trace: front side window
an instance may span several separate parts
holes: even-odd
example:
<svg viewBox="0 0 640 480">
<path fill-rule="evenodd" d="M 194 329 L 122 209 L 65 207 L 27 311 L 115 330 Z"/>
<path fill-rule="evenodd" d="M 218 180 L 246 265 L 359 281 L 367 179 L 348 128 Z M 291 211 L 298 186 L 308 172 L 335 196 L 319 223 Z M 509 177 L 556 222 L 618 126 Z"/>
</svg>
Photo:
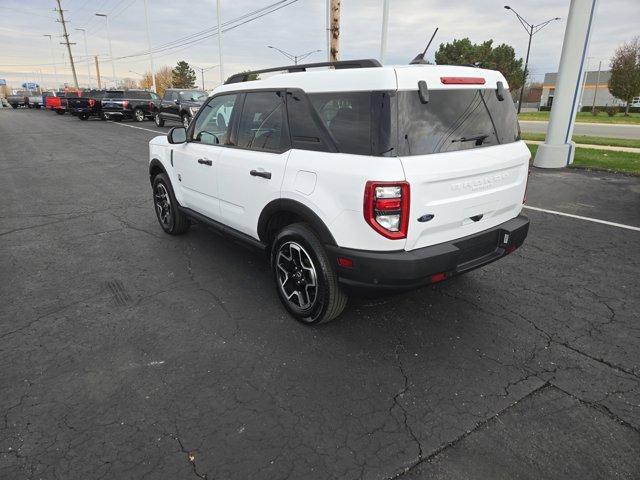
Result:
<svg viewBox="0 0 640 480">
<path fill-rule="evenodd" d="M 227 95 L 221 95 L 213 98 L 201 108 L 196 120 L 192 134 L 192 141 L 198 142 L 211 145 L 225 145 L 229 143 L 230 123 L 231 116 L 237 97 L 236 93 Z"/>
<path fill-rule="evenodd" d="M 277 152 L 281 151 L 289 143 L 285 140 L 284 123 L 284 105 L 281 92 L 255 92 L 246 94 L 242 114 L 239 121 L 237 146 L 249 149 Z"/>
<path fill-rule="evenodd" d="M 149 92 L 152 99 L 153 100 L 157 101 L 161 99 L 160 98 L 157 94 L 153 92 Z"/>
<path fill-rule="evenodd" d="M 497 97 L 495 89 L 452 89 L 450 90 L 430 90 L 427 104 L 421 102 L 417 91 L 406 91 L 398 92 L 398 147 L 401 155 L 420 155 L 478 148 L 514 142 L 519 139 L 518 123 L 514 106 L 509 95 L 501 102 Z"/>
</svg>

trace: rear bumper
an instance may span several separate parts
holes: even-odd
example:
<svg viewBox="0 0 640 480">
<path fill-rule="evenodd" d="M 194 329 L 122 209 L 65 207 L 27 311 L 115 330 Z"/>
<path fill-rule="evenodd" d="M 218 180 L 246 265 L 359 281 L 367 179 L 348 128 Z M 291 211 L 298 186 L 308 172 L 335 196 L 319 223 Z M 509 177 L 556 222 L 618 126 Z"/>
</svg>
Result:
<svg viewBox="0 0 640 480">
<path fill-rule="evenodd" d="M 340 284 L 345 287 L 359 289 L 378 289 L 401 290 L 415 288 L 442 280 L 475 269 L 501 258 L 522 245 L 528 233 L 529 221 L 527 217 L 521 215 L 492 228 L 466 237 L 444 243 L 409 251 L 376 252 L 350 249 L 334 246 L 327 246 L 328 253 L 336 266 Z M 339 266 L 338 260 L 339 256 L 353 261 L 352 269 Z"/>
</svg>

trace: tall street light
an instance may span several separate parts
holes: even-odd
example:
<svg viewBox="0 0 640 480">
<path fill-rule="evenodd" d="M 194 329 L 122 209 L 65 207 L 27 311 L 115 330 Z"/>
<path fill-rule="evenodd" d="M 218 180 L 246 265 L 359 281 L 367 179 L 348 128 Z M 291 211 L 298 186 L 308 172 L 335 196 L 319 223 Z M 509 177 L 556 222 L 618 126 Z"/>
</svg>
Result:
<svg viewBox="0 0 640 480">
<path fill-rule="evenodd" d="M 106 21 L 107 37 L 108 38 L 109 54 L 111 59 L 112 71 L 113 83 L 114 81 L 114 87 L 117 87 L 117 83 L 115 71 L 115 63 L 114 58 L 112 52 L 111 40 L 110 33 L 108 16 L 107 14 L 95 13 L 95 15 L 100 17 L 104 17 Z"/>
<path fill-rule="evenodd" d="M 535 25 L 528 22 L 512 8 L 507 5 L 504 8 L 513 12 L 522 25 L 529 36 L 528 47 L 526 57 L 521 90 L 518 105 L 518 113 L 520 113 L 527 74 L 529 57 L 531 44 L 533 35 L 534 35 L 547 25 L 552 22 L 560 19 L 560 17 L 553 18 Z"/>
<path fill-rule="evenodd" d="M 205 90 L 204 76 L 204 72 L 208 71 L 214 68 L 219 67 L 219 65 L 215 65 L 205 68 L 192 65 L 193 66 L 199 70 L 200 70 L 201 74 L 202 85 L 202 89 Z"/>
<path fill-rule="evenodd" d="M 43 36 L 49 38 L 50 42 L 52 59 L 54 72 L 54 84 L 58 81 L 58 77 L 57 73 L 56 62 L 53 44 L 52 39 L 53 36 L 50 34 L 44 34 Z"/>
<path fill-rule="evenodd" d="M 221 18 L 221 13 L 220 0 L 217 0 L 216 3 L 217 25 L 218 39 L 219 63 L 220 69 L 220 83 L 223 84 L 224 82 L 224 76 L 223 53 L 222 41 Z"/>
<path fill-rule="evenodd" d="M 85 53 L 85 57 L 87 65 L 88 81 L 89 87 L 91 83 L 91 81 L 90 64 L 88 52 L 87 41 L 86 33 L 86 29 L 82 28 L 75 28 L 76 31 L 80 31 L 83 32 L 84 39 Z"/>
<path fill-rule="evenodd" d="M 155 69 L 153 59 L 153 55 L 151 46 L 150 27 L 149 17 L 148 4 L 147 0 L 144 0 L 146 26 L 147 42 L 149 51 L 149 55 L 151 71 L 152 83 L 153 92 L 157 93 L 156 78 Z"/>
<path fill-rule="evenodd" d="M 297 65 L 299 60 L 302 60 L 317 52 L 321 52 L 321 50 L 315 50 L 299 55 L 295 55 L 285 51 L 279 48 L 272 46 L 269 45 L 268 48 L 276 50 L 282 54 L 289 59 L 293 61 L 295 65 Z"/>
</svg>

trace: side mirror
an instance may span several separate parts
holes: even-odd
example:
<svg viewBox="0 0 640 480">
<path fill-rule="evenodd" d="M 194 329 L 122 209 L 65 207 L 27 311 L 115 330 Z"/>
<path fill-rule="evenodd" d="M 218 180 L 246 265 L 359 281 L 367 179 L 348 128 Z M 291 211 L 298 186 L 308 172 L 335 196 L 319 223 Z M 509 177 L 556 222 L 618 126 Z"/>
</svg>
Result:
<svg viewBox="0 0 640 480">
<path fill-rule="evenodd" d="M 174 101 L 175 105 L 179 105 L 179 100 L 177 99 L 175 100 Z"/>
<path fill-rule="evenodd" d="M 180 144 L 185 143 L 187 139 L 187 135 L 186 128 L 182 127 L 173 127 L 168 133 L 167 137 L 170 144 Z"/>
</svg>

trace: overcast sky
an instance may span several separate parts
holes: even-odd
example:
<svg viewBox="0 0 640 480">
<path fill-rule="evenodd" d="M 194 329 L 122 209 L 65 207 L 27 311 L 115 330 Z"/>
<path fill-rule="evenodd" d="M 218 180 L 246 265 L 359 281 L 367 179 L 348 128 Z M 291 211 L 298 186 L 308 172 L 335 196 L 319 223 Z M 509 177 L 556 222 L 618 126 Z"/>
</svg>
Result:
<svg viewBox="0 0 640 480">
<path fill-rule="evenodd" d="M 435 27 L 440 28 L 429 55 L 431 59 L 439 43 L 466 37 L 477 43 L 492 38 L 496 44 L 507 43 L 514 47 L 518 56 L 525 56 L 528 37 L 514 15 L 503 8 L 506 0 L 390 0 L 390 8 L 387 63 L 406 64 L 423 48 Z M 288 64 L 288 60 L 266 45 L 273 45 L 298 55 L 318 48 L 323 51 L 309 57 L 308 61 L 326 60 L 325 0 L 298 0 L 294 4 L 223 34 L 225 77 L 237 71 Z M 60 23 L 56 23 L 55 0 L 1 0 L 0 31 L 0 76 L 17 88 L 21 82 L 44 80 L 44 86 L 53 86 L 55 81 L 52 55 L 47 34 L 61 35 Z M 103 80 L 112 76 L 104 18 L 96 17 L 95 12 L 109 13 L 113 52 L 115 58 L 142 52 L 147 48 L 143 0 L 62 0 L 71 38 L 80 83 L 85 85 L 89 82 L 83 35 L 74 28 L 86 28 L 89 56 L 100 55 Z M 155 47 L 215 26 L 217 21 L 215 0 L 149 0 L 151 21 L 151 45 Z M 534 80 L 542 80 L 544 73 L 557 70 L 570 0 L 508 0 L 529 22 L 536 23 L 558 16 L 564 20 L 551 24 L 535 36 L 531 52 L 530 69 Z M 639 33 L 640 0 L 607 0 L 599 2 L 589 55 L 591 69 L 596 69 L 600 59 L 606 67 L 615 47 Z M 379 58 L 382 9 L 382 0 L 342 0 L 341 59 Z M 180 50 L 159 53 L 155 58 L 156 66 L 173 65 L 180 59 L 204 68 L 218 64 L 217 37 L 212 37 Z M 276 0 L 222 0 L 222 21 L 226 22 L 275 2 Z M 116 60 L 116 76 L 138 78 L 137 74 L 149 70 L 148 55 Z M 58 44 L 61 38 L 54 38 L 54 53 L 59 82 L 73 83 L 65 48 Z M 213 88 L 219 81 L 219 70 L 215 68 L 205 73 L 206 88 Z M 95 83 L 95 66 L 90 62 L 91 74 Z"/>
</svg>

